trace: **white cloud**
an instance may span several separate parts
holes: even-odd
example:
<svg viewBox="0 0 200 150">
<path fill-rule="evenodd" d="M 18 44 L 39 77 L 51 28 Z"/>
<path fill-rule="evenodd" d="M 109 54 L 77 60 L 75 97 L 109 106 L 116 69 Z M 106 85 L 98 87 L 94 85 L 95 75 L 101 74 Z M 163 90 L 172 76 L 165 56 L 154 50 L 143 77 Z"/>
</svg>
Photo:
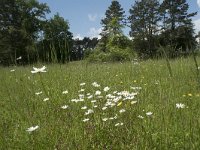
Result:
<svg viewBox="0 0 200 150">
<path fill-rule="evenodd" d="M 102 30 L 102 28 L 95 29 L 97 28 L 93 27 L 91 28 L 90 29 L 88 33 L 89 37 L 92 38 L 97 37 L 99 39 L 102 37 L 98 34 L 100 34 Z"/>
<path fill-rule="evenodd" d="M 200 0 L 197 0 L 197 3 L 200 8 Z"/>
<path fill-rule="evenodd" d="M 197 33 L 200 31 L 200 18 L 198 19 L 193 21 L 193 22 L 195 26 L 194 26 L 196 34 Z"/>
<path fill-rule="evenodd" d="M 97 14 L 88 14 L 88 17 L 89 21 L 94 21 L 92 22 L 96 21 L 97 17 Z"/>
<path fill-rule="evenodd" d="M 84 38 L 79 34 L 77 34 L 77 35 L 73 37 L 73 39 L 77 39 L 82 40 Z"/>
</svg>

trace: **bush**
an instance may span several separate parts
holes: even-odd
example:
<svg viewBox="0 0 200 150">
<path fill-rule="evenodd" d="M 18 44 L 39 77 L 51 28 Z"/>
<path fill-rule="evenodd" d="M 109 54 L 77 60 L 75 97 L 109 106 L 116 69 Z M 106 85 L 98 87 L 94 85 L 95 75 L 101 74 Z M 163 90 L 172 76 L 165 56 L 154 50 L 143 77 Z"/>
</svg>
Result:
<svg viewBox="0 0 200 150">
<path fill-rule="evenodd" d="M 128 61 L 133 59 L 137 56 L 136 55 L 130 48 L 122 49 L 117 47 L 113 47 L 109 49 L 109 52 L 102 52 L 98 50 L 96 50 L 86 59 L 90 62 L 109 62 L 124 61 Z"/>
<path fill-rule="evenodd" d="M 87 60 L 91 62 L 109 62 L 124 61 L 128 61 L 133 59 L 136 57 L 136 53 L 133 51 L 132 46 L 132 41 L 125 36 L 123 35 L 116 35 L 114 36 L 110 36 L 110 37 L 106 39 L 106 42 L 102 40 L 105 40 L 105 39 L 100 40 L 99 44 L 96 47 L 92 53 L 88 56 Z"/>
</svg>

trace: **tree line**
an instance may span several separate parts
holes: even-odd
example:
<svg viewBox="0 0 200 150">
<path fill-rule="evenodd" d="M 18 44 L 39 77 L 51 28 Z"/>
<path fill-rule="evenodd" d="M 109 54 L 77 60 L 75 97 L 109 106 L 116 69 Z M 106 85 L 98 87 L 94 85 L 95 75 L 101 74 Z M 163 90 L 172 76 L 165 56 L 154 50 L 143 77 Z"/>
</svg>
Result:
<svg viewBox="0 0 200 150">
<path fill-rule="evenodd" d="M 34 63 L 39 61 L 52 63 L 63 63 L 76 60 L 80 60 L 87 58 L 94 60 L 108 61 L 109 60 L 116 61 L 129 59 L 134 57 L 147 58 L 153 58 L 162 56 L 164 54 L 170 57 L 175 57 L 188 55 L 197 45 L 196 39 L 199 35 L 195 35 L 192 19 L 198 12 L 188 13 L 189 6 L 186 0 L 165 0 L 161 3 L 157 0 L 136 0 L 131 7 L 129 11 L 130 16 L 125 16 L 125 12 L 117 0 L 113 0 L 105 13 L 105 17 L 101 21 L 102 26 L 101 39 L 85 37 L 84 39 L 73 39 L 73 35 L 70 31 L 69 22 L 62 17 L 57 13 L 51 19 L 46 19 L 46 15 L 51 12 L 46 3 L 40 3 L 36 0 L 0 0 L 0 63 L 5 65 Z M 126 26 L 130 28 L 129 38 L 123 34 L 123 30 Z"/>
</svg>

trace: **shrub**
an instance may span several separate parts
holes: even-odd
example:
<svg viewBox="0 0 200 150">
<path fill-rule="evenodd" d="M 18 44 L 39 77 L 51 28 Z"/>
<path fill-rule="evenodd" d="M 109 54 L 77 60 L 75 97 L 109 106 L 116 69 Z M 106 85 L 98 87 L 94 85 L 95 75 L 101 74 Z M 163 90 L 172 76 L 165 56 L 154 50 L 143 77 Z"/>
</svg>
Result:
<svg viewBox="0 0 200 150">
<path fill-rule="evenodd" d="M 116 47 L 113 47 L 109 49 L 109 52 L 102 52 L 96 49 L 87 59 L 89 62 L 109 62 L 124 61 L 128 61 L 134 59 L 136 56 L 136 54 L 129 48 L 124 49 Z"/>
</svg>

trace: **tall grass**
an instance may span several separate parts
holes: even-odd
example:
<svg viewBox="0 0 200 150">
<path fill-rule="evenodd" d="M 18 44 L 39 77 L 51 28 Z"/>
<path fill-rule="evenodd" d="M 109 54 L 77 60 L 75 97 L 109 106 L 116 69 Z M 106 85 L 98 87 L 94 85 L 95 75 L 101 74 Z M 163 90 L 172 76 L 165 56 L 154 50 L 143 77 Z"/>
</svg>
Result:
<svg viewBox="0 0 200 150">
<path fill-rule="evenodd" d="M 85 149 L 163 149 L 198 149 L 200 146 L 200 94 L 196 77 L 196 69 L 192 58 L 175 60 L 170 62 L 173 77 L 170 76 L 165 60 L 153 61 L 151 60 L 138 63 L 116 63 L 88 64 L 84 62 L 75 62 L 64 65 L 47 65 L 48 72 L 40 74 L 31 74 L 32 67 L 0 68 L 0 75 L 0 149 Z M 130 101 L 119 100 L 115 106 L 102 110 L 107 99 L 106 95 L 111 94 L 115 91 L 126 91 L 138 93 L 133 100 L 138 102 L 132 105 Z M 77 99 L 79 94 L 85 94 L 85 101 L 75 103 L 70 100 Z M 26 131 L 29 127 L 39 125 L 38 129 L 30 133 Z M 99 99 L 95 95 L 96 90 L 100 90 L 103 98 Z M 117 119 L 102 121 L 102 118 L 109 117 L 114 117 L 117 113 Z M 186 108 L 180 109 L 176 108 L 177 103 L 185 104 Z M 87 115 L 84 113 L 89 109 L 94 110 L 94 113 Z M 97 100 L 96 104 L 98 107 L 94 108 L 90 100 Z M 95 87 L 91 85 L 94 81 L 101 85 L 100 87 Z M 103 90 L 106 86 L 110 87 L 110 91 L 104 92 Z M 88 99 L 87 92 L 94 96 L 92 99 Z M 134 90 L 130 87 L 141 87 L 141 90 Z M 63 105 L 68 105 L 68 109 L 61 109 Z M 126 109 L 125 113 L 118 113 L 122 109 Z M 88 106 L 85 111 L 80 108 L 84 106 Z M 89 121 L 83 122 L 83 118 L 89 118 Z M 86 83 L 86 86 L 80 86 L 80 83 Z M 42 94 L 38 95 L 34 93 L 42 91 Z M 120 126 L 115 126 L 117 123 L 124 123 Z M 154 113 L 148 117 L 147 112 Z M 49 98 L 49 101 L 43 101 L 44 98 Z M 77 92 L 82 88 L 86 91 Z M 38 63 L 35 67 L 42 67 Z M 68 94 L 61 93 L 68 90 Z M 16 70 L 10 73 L 11 68 Z M 142 120 L 139 116 L 145 117 Z M 197 58 L 198 63 L 200 58 Z"/>
</svg>

